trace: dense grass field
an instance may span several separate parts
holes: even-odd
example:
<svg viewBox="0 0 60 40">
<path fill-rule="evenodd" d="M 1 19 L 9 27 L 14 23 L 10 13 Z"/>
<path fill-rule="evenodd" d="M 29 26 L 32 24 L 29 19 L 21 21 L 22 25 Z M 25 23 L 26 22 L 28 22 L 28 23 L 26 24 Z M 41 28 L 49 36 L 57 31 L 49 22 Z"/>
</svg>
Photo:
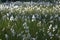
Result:
<svg viewBox="0 0 60 40">
<path fill-rule="evenodd" d="M 60 40 L 60 5 L 47 5 L 49 6 L 43 5 L 31 5 L 25 6 L 27 5 L 15 6 L 4 6 L 3 4 L 3 7 L 0 3 L 0 40 Z"/>
</svg>

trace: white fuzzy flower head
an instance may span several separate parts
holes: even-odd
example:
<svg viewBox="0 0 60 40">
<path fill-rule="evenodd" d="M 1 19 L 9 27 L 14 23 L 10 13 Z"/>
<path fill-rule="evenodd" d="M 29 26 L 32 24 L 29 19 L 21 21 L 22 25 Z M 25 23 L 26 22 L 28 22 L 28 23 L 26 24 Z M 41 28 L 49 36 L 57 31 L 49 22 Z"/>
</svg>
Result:
<svg viewBox="0 0 60 40">
<path fill-rule="evenodd" d="M 49 29 L 51 29 L 52 25 L 53 24 L 50 24 Z"/>
<path fill-rule="evenodd" d="M 55 31 L 55 27 L 53 27 L 53 33 Z"/>
<path fill-rule="evenodd" d="M 52 33 L 50 32 L 47 34 L 50 36 L 52 36 Z"/>
<path fill-rule="evenodd" d="M 32 38 L 32 40 L 36 40 L 36 38 Z"/>
<path fill-rule="evenodd" d="M 35 21 L 35 15 L 33 15 L 32 18 L 32 22 Z"/>
<path fill-rule="evenodd" d="M 9 16 L 9 13 L 7 13 L 7 16 Z"/>
<path fill-rule="evenodd" d="M 12 15 L 10 18 L 10 21 L 14 21 L 14 17 Z"/>
<path fill-rule="evenodd" d="M 14 8 L 18 8 L 17 4 L 15 7 L 14 5 Z"/>
<path fill-rule="evenodd" d="M 55 25 L 55 29 L 59 28 L 58 27 L 58 25 Z"/>
<path fill-rule="evenodd" d="M 8 39 L 8 35 L 6 34 L 5 33 L 5 38 Z"/>
</svg>

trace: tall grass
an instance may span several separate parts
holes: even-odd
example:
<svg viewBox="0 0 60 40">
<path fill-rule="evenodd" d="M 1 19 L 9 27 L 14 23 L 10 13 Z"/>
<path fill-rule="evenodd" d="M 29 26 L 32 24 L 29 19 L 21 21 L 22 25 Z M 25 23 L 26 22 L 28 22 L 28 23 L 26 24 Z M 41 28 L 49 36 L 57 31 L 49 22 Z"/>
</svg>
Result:
<svg viewBox="0 0 60 40">
<path fill-rule="evenodd" d="M 45 6 L 41 5 L 37 6 L 38 5 L 34 6 L 21 6 L 15 7 L 17 6 L 11 7 L 2 7 L 2 9 L 0 8 L 1 9 L 0 12 L 0 40 L 60 40 L 60 7 L 59 9 L 60 6 L 59 5 L 51 6 Z"/>
</svg>

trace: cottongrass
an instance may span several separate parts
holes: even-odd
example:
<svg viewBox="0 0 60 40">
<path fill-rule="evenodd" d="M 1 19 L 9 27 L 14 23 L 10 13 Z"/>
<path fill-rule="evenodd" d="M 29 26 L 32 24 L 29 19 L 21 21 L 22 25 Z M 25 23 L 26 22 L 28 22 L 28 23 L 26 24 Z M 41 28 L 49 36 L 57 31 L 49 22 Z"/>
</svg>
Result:
<svg viewBox="0 0 60 40">
<path fill-rule="evenodd" d="M 38 5 L 33 5 L 33 4 L 29 6 L 24 6 L 24 5 L 17 6 L 15 5 L 15 6 L 12 6 L 10 5 L 11 6 L 5 7 L 3 5 L 2 6 L 0 5 L 0 8 L 1 10 L 0 10 L 0 13 L 1 15 L 0 15 L 0 39 L 2 39 L 2 40 L 50 40 L 51 39 L 51 40 L 59 40 L 60 39 L 60 8 L 59 8 L 59 5 L 55 5 L 55 6 L 45 6 L 45 5 L 40 5 L 38 6 Z M 33 5 L 33 6 L 32 6 Z M 3 7 L 3 8 L 2 7 Z"/>
</svg>

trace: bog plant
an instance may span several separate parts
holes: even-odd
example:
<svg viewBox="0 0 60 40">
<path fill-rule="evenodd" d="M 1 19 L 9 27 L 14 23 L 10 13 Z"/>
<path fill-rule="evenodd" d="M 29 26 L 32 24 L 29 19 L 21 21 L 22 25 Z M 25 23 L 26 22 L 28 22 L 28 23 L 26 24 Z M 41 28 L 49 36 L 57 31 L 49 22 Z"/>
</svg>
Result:
<svg viewBox="0 0 60 40">
<path fill-rule="evenodd" d="M 60 7 L 59 9 L 60 5 L 50 6 L 41 5 L 37 6 L 39 5 L 32 6 L 34 5 L 30 6 L 25 6 L 21 5 L 23 6 L 12 6 L 14 7 L 5 6 L 1 7 L 0 5 L 0 40 L 60 40 Z"/>
</svg>

